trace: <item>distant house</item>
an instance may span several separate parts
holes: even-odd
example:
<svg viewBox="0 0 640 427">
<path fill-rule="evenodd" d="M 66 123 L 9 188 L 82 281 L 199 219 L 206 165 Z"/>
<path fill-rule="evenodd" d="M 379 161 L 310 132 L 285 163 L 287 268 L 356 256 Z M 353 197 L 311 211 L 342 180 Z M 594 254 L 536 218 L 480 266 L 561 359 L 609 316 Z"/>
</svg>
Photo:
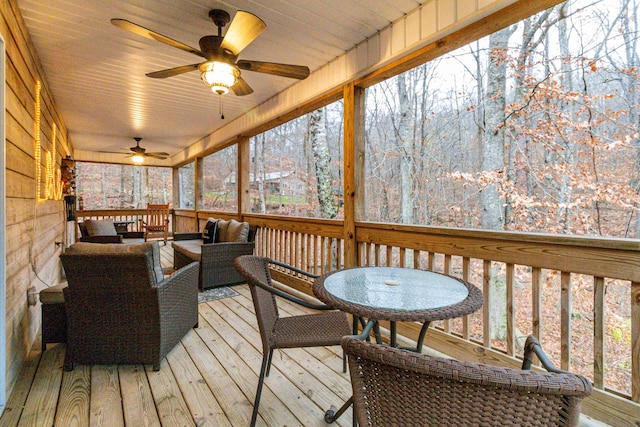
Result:
<svg viewBox="0 0 640 427">
<path fill-rule="evenodd" d="M 250 182 L 250 187 L 253 191 L 258 189 L 258 184 L 263 180 L 264 186 L 264 190 L 268 193 L 280 194 L 285 196 L 292 195 L 297 195 L 304 194 L 305 190 L 305 183 L 293 169 L 288 171 L 282 171 L 266 172 L 263 177 L 257 177 L 251 172 L 249 176 Z M 232 173 L 228 178 L 224 180 L 225 185 L 236 185 L 236 174 Z"/>
</svg>

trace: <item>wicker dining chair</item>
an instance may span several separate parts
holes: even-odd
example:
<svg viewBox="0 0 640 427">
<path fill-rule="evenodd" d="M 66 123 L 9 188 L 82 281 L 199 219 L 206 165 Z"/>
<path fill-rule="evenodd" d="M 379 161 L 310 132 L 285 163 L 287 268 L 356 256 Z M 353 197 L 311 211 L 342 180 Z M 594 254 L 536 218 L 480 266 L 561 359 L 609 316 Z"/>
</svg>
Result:
<svg viewBox="0 0 640 427">
<path fill-rule="evenodd" d="M 261 393 L 265 376 L 268 376 L 274 349 L 339 345 L 342 337 L 353 333 L 346 313 L 335 311 L 330 312 L 284 317 L 279 317 L 278 309 L 275 296 L 279 296 L 287 300 L 309 308 L 320 310 L 334 310 L 330 307 L 325 305 L 315 305 L 274 288 L 272 282 L 269 268 L 270 264 L 313 278 L 317 276 L 282 263 L 264 257 L 249 255 L 237 257 L 234 264 L 239 273 L 246 278 L 249 285 L 259 327 L 263 348 L 263 356 L 251 422 L 251 426 L 255 425 L 257 418 Z"/>
<path fill-rule="evenodd" d="M 591 384 L 585 377 L 565 372 L 537 372 L 470 363 L 435 357 L 362 341 L 352 337 L 344 337 L 341 344 L 348 358 L 353 391 L 354 408 L 359 426 L 430 426 L 453 425 L 458 426 L 481 425 L 576 426 L 578 422 L 581 400 L 591 393 Z M 530 344 L 525 351 L 525 360 L 531 360 L 534 345 Z"/>
</svg>

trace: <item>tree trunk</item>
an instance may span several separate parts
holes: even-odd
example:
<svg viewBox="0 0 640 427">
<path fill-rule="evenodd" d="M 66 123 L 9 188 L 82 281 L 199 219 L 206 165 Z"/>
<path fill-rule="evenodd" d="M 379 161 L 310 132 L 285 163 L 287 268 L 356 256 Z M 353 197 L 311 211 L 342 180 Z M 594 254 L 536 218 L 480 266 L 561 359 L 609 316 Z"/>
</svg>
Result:
<svg viewBox="0 0 640 427">
<path fill-rule="evenodd" d="M 573 72 L 572 65 L 568 60 L 571 56 L 569 45 L 569 39 L 567 25 L 567 21 L 563 19 L 558 22 L 558 40 L 561 56 L 563 59 L 561 66 L 560 83 L 566 92 L 573 92 Z M 559 184 L 557 201 L 558 205 L 558 224 L 563 233 L 568 233 L 571 228 L 569 215 L 570 211 L 568 206 L 572 198 L 573 189 L 570 178 L 566 173 L 562 173 Z M 567 171 L 571 171 L 575 162 L 574 155 L 575 147 L 570 138 L 563 140 L 562 160 Z M 564 101 L 560 111 L 565 111 L 565 114 L 573 116 L 574 112 L 574 104 Z"/>
<path fill-rule="evenodd" d="M 488 64 L 487 81 L 487 88 L 485 102 L 485 134 L 483 152 L 482 170 L 500 175 L 504 172 L 505 167 L 504 150 L 504 130 L 503 125 L 505 117 L 506 65 L 503 56 L 506 52 L 508 40 L 514 29 L 506 28 L 490 35 L 490 60 Z M 494 182 L 484 188 L 481 194 L 482 218 L 482 228 L 496 230 L 504 228 L 504 200 L 499 191 L 499 182 Z"/>
<path fill-rule="evenodd" d="M 319 109 L 309 113 L 309 131 L 308 131 L 314 158 L 318 199 L 320 210 L 320 214 L 322 218 L 337 218 L 338 207 L 334 197 L 333 186 L 333 177 L 330 165 L 331 161 L 327 139 L 325 122 L 326 120 L 324 109 Z"/>
<path fill-rule="evenodd" d="M 401 153 L 400 172 L 401 186 L 400 190 L 401 206 L 400 218 L 402 223 L 407 224 L 414 223 L 415 191 L 413 179 L 414 151 L 414 140 L 412 136 L 411 109 L 411 105 L 407 90 L 406 73 L 396 76 L 398 97 L 398 104 L 400 111 L 400 116 L 397 128 L 398 143 Z"/>
</svg>

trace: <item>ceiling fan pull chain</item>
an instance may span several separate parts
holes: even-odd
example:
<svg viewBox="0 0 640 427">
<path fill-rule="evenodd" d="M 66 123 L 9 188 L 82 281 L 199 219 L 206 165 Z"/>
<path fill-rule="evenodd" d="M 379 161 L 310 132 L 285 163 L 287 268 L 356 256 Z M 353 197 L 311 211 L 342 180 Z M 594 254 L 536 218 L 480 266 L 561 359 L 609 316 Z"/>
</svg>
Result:
<svg viewBox="0 0 640 427">
<path fill-rule="evenodd" d="M 223 107 L 223 96 L 221 95 L 219 95 L 219 103 L 220 117 L 223 121 L 224 120 Z"/>
</svg>

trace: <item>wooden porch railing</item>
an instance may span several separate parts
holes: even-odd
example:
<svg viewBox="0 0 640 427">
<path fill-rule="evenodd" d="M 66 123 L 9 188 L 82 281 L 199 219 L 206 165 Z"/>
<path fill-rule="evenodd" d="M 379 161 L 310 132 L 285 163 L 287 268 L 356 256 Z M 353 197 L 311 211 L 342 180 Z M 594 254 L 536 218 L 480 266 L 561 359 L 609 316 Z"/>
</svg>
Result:
<svg viewBox="0 0 640 427">
<path fill-rule="evenodd" d="M 538 336 L 556 364 L 592 379 L 595 391 L 584 404 L 582 412 L 613 425 L 640 426 L 640 242 L 620 239 L 585 238 L 527 233 L 498 232 L 362 222 L 356 222 L 356 236 L 359 265 L 387 265 L 426 269 L 456 275 L 481 287 L 486 300 L 482 312 L 460 319 L 436 323 L 429 331 L 425 342 L 431 347 L 458 359 L 518 368 L 521 341 L 528 333 Z M 310 219 L 245 214 L 243 219 L 259 226 L 255 252 L 317 274 L 341 268 L 344 260 L 343 221 Z M 176 223 L 180 225 L 180 218 L 200 229 L 206 218 L 225 216 L 210 212 L 176 211 Z M 274 271 L 274 278 L 298 290 L 311 294 L 311 283 L 282 271 Z M 398 326 L 398 333 L 414 340 L 420 325 L 407 323 Z M 614 346 L 620 353 L 612 353 Z"/>
</svg>

